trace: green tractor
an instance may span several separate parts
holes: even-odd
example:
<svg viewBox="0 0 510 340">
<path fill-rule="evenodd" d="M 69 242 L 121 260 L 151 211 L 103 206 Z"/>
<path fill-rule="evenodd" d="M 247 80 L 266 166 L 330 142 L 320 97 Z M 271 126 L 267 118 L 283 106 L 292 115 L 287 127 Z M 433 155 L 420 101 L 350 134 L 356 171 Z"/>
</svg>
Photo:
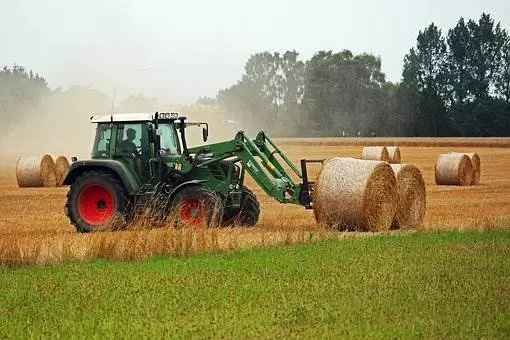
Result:
<svg viewBox="0 0 510 340">
<path fill-rule="evenodd" d="M 110 227 L 114 219 L 118 225 L 125 226 L 136 216 L 145 215 L 155 222 L 164 222 L 170 215 L 177 224 L 187 226 L 199 225 L 216 226 L 238 225 L 243 226 L 254 226 L 259 219 L 260 209 L 258 201 L 253 192 L 244 185 L 245 174 L 247 171 L 265 193 L 282 203 L 300 204 L 309 210 L 312 206 L 313 183 L 307 180 L 306 162 L 320 162 L 320 160 L 301 160 L 301 172 L 264 132 L 259 132 L 255 139 L 249 139 L 243 131 L 239 131 L 232 140 L 198 147 L 188 147 L 186 140 L 186 128 L 201 127 L 204 143 L 208 137 L 208 124 L 203 122 L 189 122 L 177 113 L 157 113 L 151 114 L 117 114 L 91 117 L 91 122 L 97 125 L 91 160 L 74 160 L 63 183 L 70 186 L 64 210 L 78 232 L 90 232 Z M 281 164 L 282 159 L 302 182 L 296 184 Z"/>
</svg>

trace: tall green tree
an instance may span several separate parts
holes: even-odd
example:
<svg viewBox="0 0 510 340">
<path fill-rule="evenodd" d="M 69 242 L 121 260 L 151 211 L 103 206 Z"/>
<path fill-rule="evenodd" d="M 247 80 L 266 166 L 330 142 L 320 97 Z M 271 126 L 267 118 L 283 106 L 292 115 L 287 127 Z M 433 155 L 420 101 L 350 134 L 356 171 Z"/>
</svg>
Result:
<svg viewBox="0 0 510 340">
<path fill-rule="evenodd" d="M 222 90 L 218 92 L 217 99 L 225 106 L 227 113 L 230 118 L 247 122 L 254 128 L 263 128 L 270 132 L 283 133 L 289 130 L 289 124 L 296 126 L 300 123 L 299 106 L 303 96 L 304 80 L 304 63 L 298 60 L 298 53 L 294 51 L 288 51 L 283 54 L 265 52 L 252 55 L 246 63 L 244 73 L 241 81 L 227 89 Z M 285 125 L 284 131 L 280 128 Z"/>
<path fill-rule="evenodd" d="M 319 51 L 307 62 L 304 101 L 304 107 L 311 121 L 315 122 L 315 129 L 325 134 L 339 136 L 337 135 L 379 134 L 380 125 L 377 117 L 381 112 L 381 106 L 383 99 L 381 87 L 384 83 L 384 75 L 381 71 L 381 60 L 373 55 L 363 54 L 354 56 L 351 51 L 345 50 L 337 53 L 330 51 Z"/>
<path fill-rule="evenodd" d="M 277 121 L 274 125 L 274 133 L 281 136 L 289 136 L 294 135 L 303 129 L 307 129 L 307 121 L 302 109 L 301 105 L 304 93 L 305 81 L 305 63 L 298 59 L 299 54 L 295 51 L 286 51 L 282 56 L 279 65 L 278 74 L 279 72 L 278 80 L 282 95 L 280 104 L 277 109 L 276 116 Z"/>
<path fill-rule="evenodd" d="M 470 20 L 467 25 L 470 32 L 471 43 L 469 45 L 469 56 L 470 62 L 469 69 L 472 80 L 470 86 L 473 95 L 477 98 L 485 98 L 490 95 L 491 87 L 494 85 L 497 73 L 500 69 L 503 58 L 503 49 L 508 38 L 507 32 L 501 28 L 500 23 L 495 24 L 494 20 L 487 14 L 483 13 L 481 17 L 477 22 Z"/>
<path fill-rule="evenodd" d="M 453 120 L 452 127 L 456 130 L 455 134 L 463 135 L 474 123 L 474 119 L 470 118 L 470 111 L 467 104 L 472 101 L 473 94 L 470 88 L 472 83 L 471 68 L 472 59 L 471 52 L 473 41 L 471 33 L 463 18 L 460 18 L 455 27 L 449 30 L 447 40 L 449 49 L 448 58 L 448 65 L 449 101 L 449 106 Z"/>
<path fill-rule="evenodd" d="M 500 70 L 498 76 L 497 74 L 496 83 L 497 93 L 498 97 L 502 99 L 510 106 L 510 36 L 506 42 L 503 48 L 502 55 L 502 60 Z"/>
<path fill-rule="evenodd" d="M 448 97 L 447 73 L 447 48 L 445 40 L 440 29 L 432 23 L 424 30 L 419 32 L 417 39 L 417 45 L 411 49 L 404 59 L 404 63 L 402 84 L 409 92 L 415 92 L 415 96 L 419 98 L 413 135 L 420 136 L 440 136 L 448 134 L 450 123 L 445 102 Z"/>
<path fill-rule="evenodd" d="M 249 58 L 245 66 L 245 73 L 243 76 L 242 80 L 246 82 L 252 83 L 257 92 L 258 95 L 265 98 L 277 109 L 283 95 L 281 87 L 281 82 L 280 78 L 281 76 L 278 72 L 279 67 L 281 62 L 279 53 L 272 54 L 268 52 L 254 54 Z"/>
<path fill-rule="evenodd" d="M 501 97 L 497 92 L 501 90 L 499 84 L 505 84 L 501 77 L 504 72 L 504 48 L 508 38 L 507 32 L 487 14 L 483 13 L 478 21 L 470 20 L 466 24 L 462 17 L 455 27 L 450 30 L 448 35 L 449 59 L 449 68 L 448 81 L 451 89 L 450 108 L 457 134 L 464 135 L 489 135 L 500 131 L 491 127 L 499 122 L 498 113 L 500 106 L 496 98 Z"/>
<path fill-rule="evenodd" d="M 471 39 L 470 32 L 463 18 L 460 19 L 455 27 L 449 30 L 447 40 L 449 49 L 448 60 L 448 81 L 450 82 L 452 93 L 451 92 L 452 98 L 450 98 L 453 103 L 462 105 L 466 103 L 469 95 L 470 71 L 470 57 Z"/>
</svg>

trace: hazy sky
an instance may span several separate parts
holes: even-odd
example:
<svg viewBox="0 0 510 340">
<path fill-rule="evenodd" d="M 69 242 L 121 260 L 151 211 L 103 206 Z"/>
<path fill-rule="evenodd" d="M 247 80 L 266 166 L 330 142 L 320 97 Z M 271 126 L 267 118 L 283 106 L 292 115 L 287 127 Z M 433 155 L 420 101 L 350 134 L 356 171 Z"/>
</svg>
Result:
<svg viewBox="0 0 510 340">
<path fill-rule="evenodd" d="M 488 12 L 508 30 L 510 26 L 510 0 L 415 0 L 297 1 L 258 0 L 172 1 L 102 1 L 0 0 L 0 64 L 19 64 L 39 72 L 47 78 L 51 87 L 61 86 L 65 88 L 73 84 L 89 85 L 110 94 L 116 89 L 117 100 L 135 91 L 160 98 L 160 102 L 187 103 L 202 95 L 215 96 L 218 89 L 231 85 L 240 78 L 244 64 L 251 54 L 263 51 L 298 50 L 303 58 L 309 58 L 318 50 L 335 50 L 349 49 L 356 53 L 368 52 L 381 56 L 384 70 L 389 80 L 396 81 L 400 79 L 403 57 L 414 44 L 418 31 L 434 21 L 445 32 L 461 17 L 478 19 L 483 11 Z"/>
</svg>

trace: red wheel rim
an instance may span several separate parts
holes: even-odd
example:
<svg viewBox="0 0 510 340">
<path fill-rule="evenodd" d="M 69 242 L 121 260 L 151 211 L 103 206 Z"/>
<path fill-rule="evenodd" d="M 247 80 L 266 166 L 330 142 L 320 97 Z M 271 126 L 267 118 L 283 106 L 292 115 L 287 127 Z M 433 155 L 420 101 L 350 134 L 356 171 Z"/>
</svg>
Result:
<svg viewBox="0 0 510 340">
<path fill-rule="evenodd" d="M 85 187 L 80 193 L 78 197 L 78 212 L 82 220 L 91 225 L 98 226 L 106 223 L 113 213 L 115 205 L 112 194 L 108 189 L 101 185 L 93 184 Z"/>
<path fill-rule="evenodd" d="M 204 204 L 200 199 L 196 198 L 186 198 L 181 202 L 179 212 L 180 220 L 187 224 L 192 225 L 198 225 L 202 223 L 204 219 Z"/>
</svg>

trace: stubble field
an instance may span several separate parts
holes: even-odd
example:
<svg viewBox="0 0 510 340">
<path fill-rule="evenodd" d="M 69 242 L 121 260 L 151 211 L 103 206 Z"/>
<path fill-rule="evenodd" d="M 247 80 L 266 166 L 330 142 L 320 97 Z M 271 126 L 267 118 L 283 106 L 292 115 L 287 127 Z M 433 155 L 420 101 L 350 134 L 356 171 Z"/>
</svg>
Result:
<svg viewBox="0 0 510 340">
<path fill-rule="evenodd" d="M 305 242 L 332 237 L 361 237 L 371 235 L 367 233 L 339 233 L 326 230 L 316 224 L 312 212 L 298 206 L 282 205 L 266 195 L 249 179 L 247 185 L 255 191 L 261 203 L 261 218 L 257 226 L 249 229 L 195 229 L 177 230 L 170 228 L 136 230 L 117 232 L 104 232 L 84 235 L 76 233 L 64 214 L 63 209 L 67 188 L 45 188 L 21 189 L 17 187 L 15 176 L 15 158 L 2 158 L 0 162 L 0 262 L 9 264 L 16 263 L 55 263 L 64 261 L 97 258 L 129 259 L 142 258 L 156 254 L 184 254 L 208 251 L 231 250 L 241 247 L 264 246 L 285 243 Z M 510 138 L 482 139 L 331 139 L 282 139 L 278 141 L 279 145 L 296 163 L 302 158 L 318 159 L 335 156 L 350 157 L 360 157 L 362 145 L 400 145 L 403 163 L 416 164 L 423 172 L 427 191 L 427 212 L 423 228 L 428 230 L 439 229 L 478 229 L 495 228 L 507 225 L 510 218 Z M 480 185 L 467 187 L 437 186 L 434 181 L 434 164 L 438 154 L 452 151 L 463 152 L 476 152 L 481 156 L 482 172 Z M 311 169 L 311 176 L 317 175 L 319 167 Z"/>
</svg>

